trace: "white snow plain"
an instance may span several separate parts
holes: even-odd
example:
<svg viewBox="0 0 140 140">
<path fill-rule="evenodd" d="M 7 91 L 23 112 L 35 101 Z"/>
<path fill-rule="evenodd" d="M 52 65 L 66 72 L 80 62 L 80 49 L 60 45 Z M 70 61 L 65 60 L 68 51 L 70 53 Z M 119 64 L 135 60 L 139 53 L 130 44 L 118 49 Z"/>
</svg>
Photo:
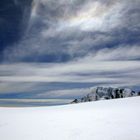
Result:
<svg viewBox="0 0 140 140">
<path fill-rule="evenodd" d="M 132 97 L 130 98 L 117 99 L 109 100 L 105 100 L 93 102 L 67 105 L 46 107 L 13 108 L 7 107 L 6 108 L 2 107 L 0 109 L 0 140 L 140 140 L 140 97 Z"/>
</svg>

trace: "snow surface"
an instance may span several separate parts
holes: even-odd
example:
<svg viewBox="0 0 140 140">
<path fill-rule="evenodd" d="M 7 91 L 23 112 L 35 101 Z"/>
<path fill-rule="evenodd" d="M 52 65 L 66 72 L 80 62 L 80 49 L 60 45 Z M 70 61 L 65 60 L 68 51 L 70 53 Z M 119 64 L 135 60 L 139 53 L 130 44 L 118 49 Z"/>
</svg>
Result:
<svg viewBox="0 0 140 140">
<path fill-rule="evenodd" d="M 43 107 L 16 108 L 8 108 L 0 107 L 0 140 L 140 140 L 140 97 L 132 97 L 130 98 L 117 99 L 83 103 L 77 104 L 65 105 L 61 106 Z"/>
</svg>

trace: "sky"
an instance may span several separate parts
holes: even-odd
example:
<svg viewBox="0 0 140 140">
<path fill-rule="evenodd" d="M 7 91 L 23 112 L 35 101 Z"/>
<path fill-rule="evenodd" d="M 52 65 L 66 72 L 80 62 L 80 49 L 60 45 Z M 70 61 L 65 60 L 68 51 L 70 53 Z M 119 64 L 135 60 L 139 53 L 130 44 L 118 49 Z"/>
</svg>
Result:
<svg viewBox="0 0 140 140">
<path fill-rule="evenodd" d="M 89 93 L 91 87 L 98 86 L 127 87 L 131 88 L 135 90 L 140 90 L 140 0 L 67 0 L 1 0 L 0 3 L 0 98 L 41 98 L 45 99 L 52 98 L 79 98 Z"/>
</svg>

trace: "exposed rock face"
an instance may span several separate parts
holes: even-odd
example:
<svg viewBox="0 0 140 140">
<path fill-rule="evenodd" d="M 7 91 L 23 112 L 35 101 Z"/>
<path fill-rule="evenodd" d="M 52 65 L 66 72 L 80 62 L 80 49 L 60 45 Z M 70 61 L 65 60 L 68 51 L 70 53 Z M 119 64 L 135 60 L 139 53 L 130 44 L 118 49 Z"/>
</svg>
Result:
<svg viewBox="0 0 140 140">
<path fill-rule="evenodd" d="M 120 88 L 104 87 L 95 87 L 97 88 L 93 87 L 95 88 L 91 88 L 91 93 L 87 94 L 88 95 L 80 99 L 75 99 L 72 103 L 86 102 L 90 101 L 105 100 L 109 99 L 122 98 L 134 96 L 136 96 L 139 94 L 135 92 L 128 88 Z"/>
</svg>

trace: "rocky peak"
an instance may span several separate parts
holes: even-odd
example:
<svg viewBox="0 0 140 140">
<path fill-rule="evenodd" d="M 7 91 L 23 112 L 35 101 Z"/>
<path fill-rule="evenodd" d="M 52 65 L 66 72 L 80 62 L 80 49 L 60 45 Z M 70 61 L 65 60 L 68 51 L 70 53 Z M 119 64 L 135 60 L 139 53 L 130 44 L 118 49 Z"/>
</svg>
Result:
<svg viewBox="0 0 140 140">
<path fill-rule="evenodd" d="M 76 99 L 73 101 L 71 102 L 73 103 L 86 102 L 90 101 L 105 100 L 109 99 L 122 98 L 134 96 L 137 96 L 138 94 L 138 93 L 128 88 L 121 88 L 105 87 L 95 87 L 91 88 L 91 89 L 90 93 L 80 99 Z"/>
</svg>

